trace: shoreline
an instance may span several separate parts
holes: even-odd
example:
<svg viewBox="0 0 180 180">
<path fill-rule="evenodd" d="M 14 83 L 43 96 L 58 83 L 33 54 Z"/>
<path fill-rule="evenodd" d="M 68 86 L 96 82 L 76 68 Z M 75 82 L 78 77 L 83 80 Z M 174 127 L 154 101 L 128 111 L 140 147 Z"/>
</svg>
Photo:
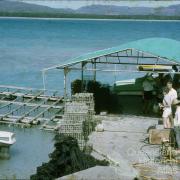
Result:
<svg viewBox="0 0 180 180">
<path fill-rule="evenodd" d="M 49 17 L 27 17 L 23 16 L 25 17 L 16 16 L 18 17 L 14 16 L 0 16 L 0 19 L 18 19 L 22 20 L 20 19 L 29 20 L 58 20 L 56 21 L 65 20 L 75 20 L 86 21 L 84 20 L 91 21 L 135 21 L 140 22 L 147 21 L 152 22 L 150 21 L 157 22 L 180 22 L 180 18 L 179 20 L 177 19 L 139 19 L 133 18 L 135 19 L 131 18 L 121 18 L 123 19 L 119 18 L 120 19 L 114 18 L 85 18 L 87 17 L 81 18 L 83 17 L 79 18 L 68 18 L 52 17 L 53 18 Z"/>
</svg>

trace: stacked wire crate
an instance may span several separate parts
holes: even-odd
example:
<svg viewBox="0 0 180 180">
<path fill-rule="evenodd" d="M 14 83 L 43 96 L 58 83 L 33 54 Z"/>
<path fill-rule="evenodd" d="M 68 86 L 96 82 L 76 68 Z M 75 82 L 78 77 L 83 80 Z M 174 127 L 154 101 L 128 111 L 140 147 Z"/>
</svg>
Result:
<svg viewBox="0 0 180 180">
<path fill-rule="evenodd" d="M 87 116 L 84 122 L 84 126 L 85 132 L 83 132 L 87 135 L 89 135 L 93 130 L 93 122 L 94 118 L 93 118 L 95 114 L 95 110 L 94 106 L 95 106 L 94 102 L 94 98 L 93 93 L 78 93 L 74 95 L 73 94 L 72 99 L 73 101 L 81 103 L 85 103 L 88 107 L 88 111 Z"/>
<path fill-rule="evenodd" d="M 76 102 L 85 103 L 86 103 L 86 104 L 88 107 L 89 113 L 93 115 L 94 115 L 95 111 L 94 110 L 94 100 L 93 93 L 76 93 L 76 94 L 72 96 L 72 101 Z"/>
<path fill-rule="evenodd" d="M 73 94 L 71 101 L 65 103 L 64 116 L 63 120 L 60 125 L 60 133 L 63 134 L 74 137 L 75 138 L 78 140 L 79 147 L 82 149 L 83 149 L 86 143 L 87 137 L 89 134 L 93 129 L 93 115 L 95 114 L 94 109 L 94 103 L 93 94 L 89 93 L 79 93 L 74 95 Z"/>
</svg>

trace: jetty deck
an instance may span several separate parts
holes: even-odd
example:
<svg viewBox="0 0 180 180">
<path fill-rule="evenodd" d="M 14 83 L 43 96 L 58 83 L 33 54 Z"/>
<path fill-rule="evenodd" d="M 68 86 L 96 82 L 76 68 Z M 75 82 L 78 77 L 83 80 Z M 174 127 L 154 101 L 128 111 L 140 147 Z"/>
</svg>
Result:
<svg viewBox="0 0 180 180">
<path fill-rule="evenodd" d="M 13 86 L 6 86 L 0 85 L 0 122 L 2 123 L 17 124 L 36 124 L 40 122 L 41 121 L 46 121 L 46 122 L 50 121 L 59 116 L 63 109 L 63 97 L 59 95 L 57 91 L 49 91 L 41 89 L 26 88 Z"/>
<path fill-rule="evenodd" d="M 108 160 L 111 164 L 108 166 L 98 166 L 81 171 L 59 178 L 59 180 L 77 179 L 84 179 L 88 180 L 95 179 L 107 180 L 122 179 L 131 180 L 137 177 L 140 179 L 157 179 L 170 180 L 168 179 L 178 180 L 180 176 L 180 168 L 178 164 L 168 163 L 163 164 L 159 158 L 160 154 L 161 145 L 151 145 L 145 140 L 148 136 L 147 130 L 150 126 L 158 124 L 158 118 L 145 117 L 141 116 L 123 115 L 117 116 L 98 116 L 102 121 L 104 131 L 100 132 L 93 132 L 89 137 L 89 143 L 93 148 L 92 155 L 96 158 L 101 160 L 104 159 Z"/>
</svg>

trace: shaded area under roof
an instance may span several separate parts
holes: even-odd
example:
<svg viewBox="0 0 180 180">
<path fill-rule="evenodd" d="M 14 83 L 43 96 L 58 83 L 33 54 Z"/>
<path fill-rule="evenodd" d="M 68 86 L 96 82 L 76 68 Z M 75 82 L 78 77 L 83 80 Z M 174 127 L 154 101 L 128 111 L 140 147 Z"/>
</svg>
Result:
<svg viewBox="0 0 180 180">
<path fill-rule="evenodd" d="M 75 64 L 100 57 L 115 53 L 128 49 L 136 49 L 136 50 L 151 54 L 158 57 L 165 58 L 170 61 L 172 61 L 177 64 L 180 64 L 180 41 L 175 40 L 166 38 L 146 38 L 148 39 L 143 39 L 135 41 L 130 42 L 119 46 L 93 52 L 85 54 L 75 58 L 68 60 L 67 63 L 63 64 L 60 64 L 43 70 L 46 70 L 56 68 L 60 68 L 67 67 L 71 65 Z"/>
</svg>

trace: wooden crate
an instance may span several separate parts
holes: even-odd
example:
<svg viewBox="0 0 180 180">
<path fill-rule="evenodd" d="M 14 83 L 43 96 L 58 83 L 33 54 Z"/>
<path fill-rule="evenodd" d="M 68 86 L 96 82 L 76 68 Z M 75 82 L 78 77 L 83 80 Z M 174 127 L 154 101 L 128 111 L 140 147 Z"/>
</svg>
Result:
<svg viewBox="0 0 180 180">
<path fill-rule="evenodd" d="M 152 144 L 160 144 L 164 141 L 162 140 L 166 140 L 170 141 L 170 137 L 171 133 L 172 130 L 168 129 L 151 129 L 149 132 L 149 143 Z"/>
</svg>

